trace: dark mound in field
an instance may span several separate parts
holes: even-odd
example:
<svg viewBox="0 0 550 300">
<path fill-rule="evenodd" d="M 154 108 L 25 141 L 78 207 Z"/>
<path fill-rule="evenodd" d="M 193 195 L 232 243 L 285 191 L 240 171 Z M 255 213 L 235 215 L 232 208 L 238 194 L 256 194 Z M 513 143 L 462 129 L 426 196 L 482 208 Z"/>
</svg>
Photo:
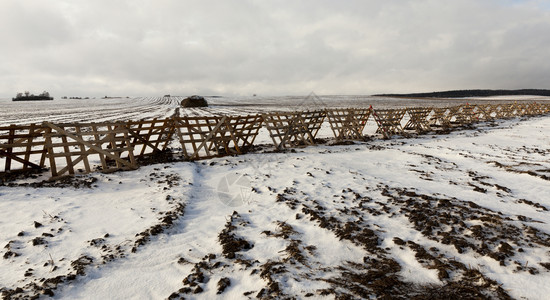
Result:
<svg viewBox="0 0 550 300">
<path fill-rule="evenodd" d="M 193 95 L 181 101 L 181 106 L 184 107 L 208 107 L 208 104 L 205 98 L 201 96 L 195 95 Z"/>
</svg>

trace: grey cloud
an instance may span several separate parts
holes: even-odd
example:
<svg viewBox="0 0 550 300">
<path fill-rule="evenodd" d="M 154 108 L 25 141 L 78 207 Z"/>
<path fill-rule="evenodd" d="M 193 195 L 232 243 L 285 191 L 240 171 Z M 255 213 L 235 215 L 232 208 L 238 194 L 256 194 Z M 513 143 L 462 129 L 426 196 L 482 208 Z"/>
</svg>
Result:
<svg viewBox="0 0 550 300">
<path fill-rule="evenodd" d="M 306 94 L 310 92 L 336 94 L 366 94 L 382 92 L 428 91 L 457 88 L 518 88 L 525 87 L 548 88 L 550 61 L 549 47 L 550 9 L 539 1 L 449 0 L 345 1 L 145 1 L 25 1 L 8 0 L 0 2 L 0 37 L 6 45 L 0 52 L 11 59 L 0 62 L 0 95 L 9 96 L 22 89 L 50 90 L 54 94 L 81 94 L 92 95 L 115 94 L 142 95 L 206 93 L 227 94 Z"/>
</svg>

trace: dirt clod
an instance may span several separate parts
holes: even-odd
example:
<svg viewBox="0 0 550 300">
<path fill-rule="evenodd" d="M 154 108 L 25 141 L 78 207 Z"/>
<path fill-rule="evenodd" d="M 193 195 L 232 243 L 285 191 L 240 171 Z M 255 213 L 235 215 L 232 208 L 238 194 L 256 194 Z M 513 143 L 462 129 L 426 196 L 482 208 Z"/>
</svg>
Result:
<svg viewBox="0 0 550 300">
<path fill-rule="evenodd" d="M 225 289 L 231 285 L 231 282 L 229 278 L 225 277 L 219 280 L 217 284 L 217 294 L 222 294 L 225 290 Z"/>
</svg>

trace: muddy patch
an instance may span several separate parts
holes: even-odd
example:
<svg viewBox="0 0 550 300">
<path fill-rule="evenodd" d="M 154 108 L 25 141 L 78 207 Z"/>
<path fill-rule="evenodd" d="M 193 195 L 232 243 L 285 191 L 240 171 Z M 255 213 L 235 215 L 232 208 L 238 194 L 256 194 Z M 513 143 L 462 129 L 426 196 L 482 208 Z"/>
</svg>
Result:
<svg viewBox="0 0 550 300">
<path fill-rule="evenodd" d="M 488 161 L 487 163 L 503 169 L 508 172 L 520 174 L 525 174 L 545 180 L 550 181 L 550 176 L 545 174 L 548 170 L 544 169 L 540 169 L 541 165 L 539 164 L 524 163 L 512 164 L 509 165 L 501 163 L 497 161 Z"/>
<path fill-rule="evenodd" d="M 236 211 L 230 216 L 230 220 L 226 224 L 225 228 L 219 233 L 218 238 L 221 244 L 223 249 L 222 253 L 226 258 L 231 259 L 237 258 L 235 253 L 248 250 L 252 248 L 253 244 L 241 237 L 238 237 L 233 231 L 238 227 L 233 223 L 239 223 L 238 226 L 246 226 L 248 223 L 248 221 L 243 220 L 239 214 Z"/>
</svg>

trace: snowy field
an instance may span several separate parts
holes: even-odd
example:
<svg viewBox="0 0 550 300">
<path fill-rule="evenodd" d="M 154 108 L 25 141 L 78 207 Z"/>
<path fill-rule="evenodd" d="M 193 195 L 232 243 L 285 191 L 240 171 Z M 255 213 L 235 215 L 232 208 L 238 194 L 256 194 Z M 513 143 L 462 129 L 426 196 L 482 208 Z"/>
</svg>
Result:
<svg viewBox="0 0 550 300">
<path fill-rule="evenodd" d="M 176 99 L 158 97 L 154 98 L 141 97 L 133 98 L 93 99 L 56 99 L 52 101 L 42 101 L 14 102 L 9 99 L 0 99 L 0 125 L 39 123 L 46 121 L 58 123 L 77 122 L 101 122 L 134 119 L 145 119 L 169 117 L 173 114 L 175 108 L 178 104 Z"/>
<path fill-rule="evenodd" d="M 48 184 L 31 178 L 0 185 L 0 291 L 5 299 L 37 295 L 62 299 L 173 299 L 321 298 L 350 297 L 439 298 L 547 299 L 550 292 L 550 160 L 550 116 L 496 121 L 491 124 L 478 124 L 475 129 L 455 131 L 449 134 L 360 142 L 350 145 L 322 145 L 275 153 L 268 151 L 196 162 L 179 162 L 142 166 L 137 171 L 87 175 Z M 53 117 L 57 121 L 98 121 L 172 116 L 175 105 L 171 99 L 153 98 L 120 98 L 70 106 L 75 100 L 60 100 L 35 104 L 31 110 L 1 99 L 0 124 L 39 122 Z M 250 102 L 228 98 L 208 98 L 214 107 L 193 113 L 225 113 L 263 110 L 251 97 Z M 340 96 L 337 100 L 320 97 L 327 106 L 360 106 L 368 104 L 376 107 L 417 106 L 403 100 L 366 99 Z M 297 99 L 265 98 L 266 107 L 288 109 Z M 436 106 L 467 102 L 462 100 L 432 100 Z M 324 126 L 321 135 L 329 136 L 331 130 Z M 270 142 L 265 134 L 260 140 Z M 501 98 L 490 101 L 511 101 Z"/>
<path fill-rule="evenodd" d="M 77 122 L 98 122 L 117 121 L 159 118 L 166 118 L 173 115 L 183 96 L 173 97 L 143 97 L 83 99 L 56 99 L 52 101 L 42 101 L 14 102 L 7 98 L 0 98 L 0 125 L 39 123 L 46 121 L 58 123 Z M 203 115 L 233 115 L 254 114 L 264 112 L 306 110 L 321 109 L 327 107 L 367 107 L 372 106 L 379 109 L 387 108 L 428 106 L 441 107 L 466 104 L 509 103 L 514 101 L 527 102 L 550 102 L 550 97 L 530 96 L 500 97 L 456 99 L 403 99 L 368 96 L 328 96 L 311 94 L 303 96 L 253 97 L 206 97 L 210 107 L 206 108 L 190 108 L 180 110 L 180 114 L 192 116 Z"/>
</svg>

